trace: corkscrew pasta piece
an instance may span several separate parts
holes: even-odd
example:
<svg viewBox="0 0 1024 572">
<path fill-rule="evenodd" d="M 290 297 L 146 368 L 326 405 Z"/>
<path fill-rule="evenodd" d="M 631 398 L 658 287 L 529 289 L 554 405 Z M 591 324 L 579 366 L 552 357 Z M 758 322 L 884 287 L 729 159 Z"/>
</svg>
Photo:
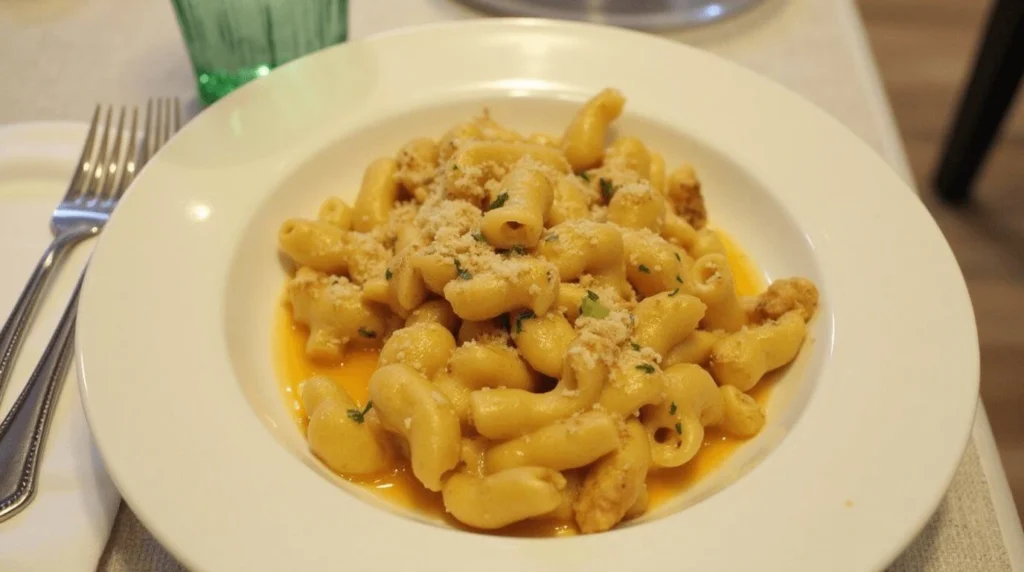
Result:
<svg viewBox="0 0 1024 572">
<path fill-rule="evenodd" d="M 620 91 L 613 89 L 605 89 L 586 102 L 578 111 L 564 133 L 562 146 L 565 156 L 574 171 L 579 172 L 596 166 L 602 161 L 606 135 L 610 124 L 621 114 L 625 101 Z"/>
<path fill-rule="evenodd" d="M 609 414 L 599 411 L 587 411 L 564 421 L 553 423 L 526 435 L 494 446 L 485 453 L 485 469 L 490 473 L 523 466 L 538 466 L 558 470 L 570 469 L 587 465 L 619 447 L 620 438 L 617 421 Z"/>
<path fill-rule="evenodd" d="M 441 325 L 454 334 L 458 332 L 461 324 L 459 319 L 447 301 L 442 299 L 434 299 L 425 302 L 412 311 L 406 319 L 405 323 L 406 327 L 421 323 L 436 323 Z"/>
<path fill-rule="evenodd" d="M 530 369 L 514 349 L 503 344 L 471 342 L 461 345 L 452 352 L 448 364 L 450 374 L 470 389 L 493 388 L 503 387 L 528 391 L 533 391 L 538 387 L 539 381 L 537 374 Z"/>
<path fill-rule="evenodd" d="M 315 270 L 337 274 L 347 273 L 349 264 L 349 253 L 345 251 L 344 232 L 340 228 L 327 222 L 293 218 L 286 221 L 281 225 L 278 235 L 279 244 L 282 251 L 300 266 L 308 267 Z"/>
<path fill-rule="evenodd" d="M 544 393 L 535 393 L 518 389 L 493 389 L 474 391 L 470 396 L 471 417 L 476 429 L 481 435 L 493 439 L 509 439 L 527 434 L 589 408 L 597 402 L 608 374 L 607 366 L 599 362 L 591 363 L 572 350 L 583 343 L 577 339 L 571 346 L 566 358 L 567 363 L 558 385 L 551 391 Z"/>
<path fill-rule="evenodd" d="M 595 277 L 599 282 L 613 287 L 622 295 L 626 295 L 631 290 L 625 278 L 625 271 L 622 235 L 613 224 L 588 221 L 570 221 L 551 228 L 548 233 L 557 237 L 553 240 L 544 240 L 538 244 L 537 253 L 554 264 L 562 281 L 576 280 L 585 273 Z"/>
<path fill-rule="evenodd" d="M 626 264 L 626 275 L 630 283 L 641 296 L 651 296 L 660 292 L 685 291 L 685 279 L 693 262 L 685 250 L 666 241 L 656 234 L 646 230 L 631 230 L 622 232 Z"/>
<path fill-rule="evenodd" d="M 675 212 L 697 230 L 703 229 L 707 221 L 707 213 L 700 185 L 692 166 L 684 165 L 678 168 L 668 175 L 666 186 L 666 194 L 673 204 Z"/>
<path fill-rule="evenodd" d="M 393 158 L 382 158 L 371 163 L 364 173 L 362 183 L 353 208 L 353 229 L 362 232 L 368 232 L 377 226 L 387 222 L 389 213 L 394 206 L 398 194 L 397 163 Z"/>
<path fill-rule="evenodd" d="M 459 472 L 448 478 L 442 491 L 444 504 L 447 511 L 460 522 L 479 529 L 492 530 L 533 517 L 544 515 L 553 511 L 562 503 L 562 490 L 566 487 L 565 478 L 556 471 L 541 467 L 517 467 L 485 476 L 480 476 Z"/>
<path fill-rule="evenodd" d="M 587 192 L 580 178 L 567 176 L 559 179 L 554 188 L 554 195 L 551 208 L 549 209 L 546 223 L 549 227 L 573 220 L 586 219 L 590 217 L 590 203 L 587 197 Z M 557 235 L 548 232 L 542 239 L 549 240 L 557 240 Z"/>
<path fill-rule="evenodd" d="M 522 258 L 499 273 L 489 272 L 472 275 L 448 282 L 443 291 L 445 299 L 450 303 L 455 313 L 464 320 L 479 321 L 490 319 L 519 308 L 528 308 L 538 315 L 546 313 L 554 304 L 557 299 L 559 283 L 557 271 L 552 265 L 536 258 Z M 469 271 L 459 271 L 456 275 L 466 275 Z"/>
<path fill-rule="evenodd" d="M 433 378 L 437 372 L 445 368 L 456 347 L 455 339 L 449 331 L 440 324 L 425 322 L 397 329 L 384 344 L 379 356 L 378 363 L 380 367 L 395 363 L 405 364 L 429 378 Z"/>
<path fill-rule="evenodd" d="M 663 357 L 661 366 L 665 368 L 678 364 L 687 363 L 701 365 L 706 365 L 711 355 L 713 345 L 727 334 L 721 331 L 713 331 L 695 330 L 688 337 L 668 351 Z"/>
<path fill-rule="evenodd" d="M 764 408 L 750 396 L 731 385 L 725 385 L 720 388 L 723 402 L 723 419 L 721 425 L 723 430 L 732 435 L 741 438 L 748 438 L 758 434 L 766 422 Z"/>
<path fill-rule="evenodd" d="M 480 141 L 464 145 L 450 158 L 443 168 L 446 173 L 445 191 L 450 199 L 462 199 L 478 203 L 483 197 L 482 189 L 486 181 L 501 178 L 515 163 L 528 156 L 535 163 L 554 172 L 569 173 L 570 168 L 564 156 L 556 149 L 544 146 L 525 143 L 512 143 L 489 141 Z"/>
<path fill-rule="evenodd" d="M 690 254 L 695 260 L 709 254 L 718 254 L 726 257 L 727 252 L 723 243 L 717 233 L 713 230 L 709 228 L 706 228 L 695 231 L 693 242 L 689 248 Z"/>
<path fill-rule="evenodd" d="M 459 461 L 461 431 L 458 417 L 450 402 L 428 379 L 411 367 L 403 364 L 392 364 L 378 368 L 369 381 L 369 394 L 384 428 L 403 437 L 408 443 L 413 473 L 427 490 L 440 491 L 444 474 L 455 468 Z"/>
<path fill-rule="evenodd" d="M 587 472 L 574 507 L 575 519 L 582 533 L 602 532 L 610 529 L 625 517 L 646 492 L 645 482 L 651 459 L 650 447 L 646 430 L 639 421 L 630 418 L 620 430 L 621 444 L 617 450 L 596 462 Z"/>
<path fill-rule="evenodd" d="M 624 418 L 632 415 L 646 405 L 658 403 L 664 399 L 665 383 L 662 371 L 656 367 L 639 351 L 623 353 L 612 367 L 606 384 L 599 399 L 600 407 L 605 411 Z"/>
<path fill-rule="evenodd" d="M 648 150 L 641 140 L 635 137 L 626 136 L 616 139 L 605 152 L 605 163 L 613 169 L 629 170 L 637 174 L 641 179 L 648 180 L 650 176 L 652 158 Z"/>
<path fill-rule="evenodd" d="M 792 311 L 775 320 L 728 335 L 713 345 L 709 366 L 712 373 L 720 385 L 732 385 L 744 393 L 753 388 L 767 372 L 777 369 L 793 361 L 798 353 L 806 335 L 806 326 L 799 311 Z"/>
<path fill-rule="evenodd" d="M 633 338 L 638 345 L 652 348 L 657 354 L 662 355 L 686 339 L 695 329 L 705 314 L 706 305 L 698 298 L 682 293 L 663 292 L 644 299 L 637 306 L 634 312 L 636 323 Z"/>
<path fill-rule="evenodd" d="M 648 434 L 653 465 L 660 467 L 677 467 L 689 462 L 699 450 L 704 440 L 704 427 L 721 423 L 724 415 L 723 398 L 713 379 L 703 368 L 689 364 L 681 364 L 665 370 L 666 398 L 661 404 L 643 408 L 642 419 Z"/>
<path fill-rule="evenodd" d="M 650 152 L 649 182 L 652 189 L 659 193 L 663 194 L 665 190 L 666 167 L 664 159 L 662 155 L 656 152 Z M 674 211 L 670 207 L 668 211 Z"/>
<path fill-rule="evenodd" d="M 481 223 L 481 231 L 488 243 L 497 248 L 527 247 L 532 248 L 537 244 L 544 229 L 544 222 L 552 205 L 554 193 L 548 179 L 534 163 L 520 161 L 503 179 L 499 190 L 491 199 L 491 204 L 496 206 L 485 213 Z"/>
<path fill-rule="evenodd" d="M 624 228 L 639 229 L 647 229 L 655 233 L 659 232 L 664 223 L 665 217 L 665 202 L 662 196 L 653 191 L 647 183 L 640 183 L 621 186 L 609 201 L 607 217 L 609 221 L 615 223 Z"/>
<path fill-rule="evenodd" d="M 348 347 L 379 347 L 382 340 L 392 331 L 394 321 L 387 316 L 386 311 L 363 302 L 358 287 L 342 277 L 328 276 L 307 268 L 300 268 L 295 277 L 288 284 L 287 291 L 294 319 L 299 323 L 308 326 L 309 334 L 306 346 L 306 354 L 315 360 L 334 361 L 340 359 Z"/>
<path fill-rule="evenodd" d="M 576 335 L 573 327 L 566 318 L 554 311 L 538 317 L 531 312 L 524 312 L 517 315 L 512 323 L 512 337 L 519 352 L 530 367 L 540 373 L 549 377 L 560 378 L 563 372 L 564 358 Z"/>
<path fill-rule="evenodd" d="M 390 449 L 387 439 L 375 415 L 369 414 L 369 409 L 358 406 L 350 396 L 329 379 L 324 377 L 313 377 L 299 385 L 299 396 L 308 417 L 306 436 L 311 452 L 333 471 L 342 474 L 353 475 L 377 473 L 386 470 L 393 462 L 393 453 Z"/>
<path fill-rule="evenodd" d="M 736 293 L 732 271 L 725 256 L 718 254 L 708 254 L 698 259 L 691 268 L 687 287 L 688 291 L 702 300 L 707 306 L 707 311 L 701 323 L 706 330 L 722 330 L 728 332 L 736 332 L 746 324 L 746 313 Z"/>
<path fill-rule="evenodd" d="M 347 231 L 351 229 L 353 216 L 353 211 L 351 207 L 341 199 L 336 197 L 330 197 L 322 203 L 318 212 L 317 220 L 327 223 L 343 231 Z"/>
</svg>

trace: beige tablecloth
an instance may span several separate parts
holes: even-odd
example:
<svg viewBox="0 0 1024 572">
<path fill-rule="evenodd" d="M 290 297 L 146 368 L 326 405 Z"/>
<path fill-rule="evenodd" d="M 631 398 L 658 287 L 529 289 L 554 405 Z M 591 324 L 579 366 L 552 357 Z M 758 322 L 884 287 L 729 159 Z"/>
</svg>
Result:
<svg viewBox="0 0 1024 572">
<path fill-rule="evenodd" d="M 0 76 L 5 78 L 0 94 L 0 123 L 49 119 L 86 119 L 97 101 L 140 102 L 151 96 L 182 95 L 194 103 L 193 79 L 168 1 L 164 0 L 62 0 L 0 1 Z M 751 68 L 787 86 L 834 115 L 875 148 L 910 181 L 902 146 L 864 37 L 862 25 L 851 0 L 767 0 L 759 9 L 726 23 L 670 36 L 702 48 Z M 991 429 L 982 415 L 949 492 L 926 528 L 890 569 L 902 571 L 1010 571 L 1024 552 L 1020 527 L 991 438 Z M 448 19 L 475 17 L 480 15 L 449 0 L 350 0 L 350 37 L 356 38 L 401 26 Z M 99 566 L 99 571 L 170 571 L 183 569 L 147 532 L 123 503 Z M 998 483 L 986 481 L 986 473 Z"/>
</svg>

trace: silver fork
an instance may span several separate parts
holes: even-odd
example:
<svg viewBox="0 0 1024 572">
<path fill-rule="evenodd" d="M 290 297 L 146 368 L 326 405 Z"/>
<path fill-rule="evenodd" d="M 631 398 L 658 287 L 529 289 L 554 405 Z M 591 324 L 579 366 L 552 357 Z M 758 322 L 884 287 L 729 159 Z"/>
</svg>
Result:
<svg viewBox="0 0 1024 572">
<path fill-rule="evenodd" d="M 96 137 L 101 109 L 96 110 L 78 168 L 67 194 L 55 210 L 51 219 L 55 239 L 44 255 L 0 335 L 3 345 L 0 355 L 0 394 L 32 311 L 56 263 L 68 248 L 100 231 L 138 171 L 180 126 L 180 105 L 178 100 L 161 99 L 147 103 L 144 132 L 141 145 L 137 145 L 137 109 L 133 109 L 128 135 L 124 136 L 125 109 L 121 108 L 111 142 L 111 109 L 107 109 L 102 136 Z M 9 519 L 27 506 L 36 492 L 40 456 L 61 384 L 65 376 L 72 351 L 75 317 L 79 293 L 85 274 L 84 269 L 69 302 L 37 366 L 9 412 L 0 424 L 0 522 Z M 122 139 L 127 139 L 127 150 L 122 153 Z"/>
<path fill-rule="evenodd" d="M 115 127 L 112 131 L 112 109 L 107 107 L 102 133 L 97 131 L 100 124 L 101 108 L 97 105 L 75 173 L 65 195 L 52 214 L 50 227 L 55 237 L 44 253 L 0 332 L 0 399 L 2 399 L 13 368 L 13 363 L 42 292 L 46 289 L 56 267 L 66 253 L 76 244 L 98 233 L 106 222 L 124 191 L 133 179 L 137 171 L 153 153 L 158 143 L 169 136 L 171 105 L 169 100 L 158 100 L 154 110 L 153 102 L 148 102 L 146 110 L 146 138 L 138 150 L 136 143 L 137 137 L 128 137 L 127 150 L 122 153 L 122 146 L 126 109 L 121 107 Z M 158 119 L 166 115 L 165 132 L 150 131 L 155 113 Z M 133 108 L 129 133 L 137 133 L 138 110 Z M 175 111 L 174 119 L 180 120 L 180 112 Z"/>
</svg>

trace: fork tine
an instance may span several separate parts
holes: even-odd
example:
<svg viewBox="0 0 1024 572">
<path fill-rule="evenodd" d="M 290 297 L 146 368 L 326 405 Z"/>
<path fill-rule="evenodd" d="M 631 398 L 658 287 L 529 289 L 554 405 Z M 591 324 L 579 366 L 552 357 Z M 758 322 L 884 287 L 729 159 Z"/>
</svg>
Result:
<svg viewBox="0 0 1024 572">
<path fill-rule="evenodd" d="M 122 106 L 119 111 L 116 129 L 113 135 L 112 149 L 106 167 L 106 178 L 98 196 L 99 200 L 105 200 L 111 197 L 118 181 L 123 175 L 124 163 L 121 152 L 122 142 L 124 138 L 124 124 L 126 112 L 126 108 Z"/>
<path fill-rule="evenodd" d="M 136 173 L 139 166 L 137 162 L 138 158 L 137 154 L 141 156 L 141 150 L 137 153 L 138 130 L 138 108 L 133 106 L 129 132 L 128 146 L 125 154 L 126 158 L 125 166 L 122 172 L 121 178 L 112 198 L 115 201 L 119 200 L 127 188 L 134 179 Z"/>
<path fill-rule="evenodd" d="M 170 98 L 164 98 L 162 99 L 164 114 L 164 121 L 162 127 L 163 127 L 160 140 L 160 148 L 167 142 L 172 132 L 171 130 L 172 124 L 172 106 Z"/>
<path fill-rule="evenodd" d="M 172 135 L 178 131 L 181 127 L 181 103 L 179 98 L 175 97 L 173 101 L 174 107 L 174 121 Z"/>
<path fill-rule="evenodd" d="M 141 168 L 148 160 L 151 153 L 151 147 L 152 125 L 153 121 L 152 112 L 152 99 L 147 100 L 145 118 L 145 123 L 139 155 L 137 170 Z"/>
<path fill-rule="evenodd" d="M 74 175 L 64 198 L 65 201 L 73 201 L 78 197 L 87 186 L 92 170 L 92 158 L 95 141 L 96 132 L 99 122 L 101 110 L 101 106 L 97 105 L 94 112 L 79 161 Z"/>
<path fill-rule="evenodd" d="M 83 194 L 77 199 L 80 201 L 90 201 L 96 198 L 103 184 L 106 177 L 106 168 L 108 153 L 108 141 L 111 131 L 112 109 L 109 105 L 106 110 L 104 124 L 104 130 L 101 136 L 91 176 L 85 189 Z"/>
</svg>

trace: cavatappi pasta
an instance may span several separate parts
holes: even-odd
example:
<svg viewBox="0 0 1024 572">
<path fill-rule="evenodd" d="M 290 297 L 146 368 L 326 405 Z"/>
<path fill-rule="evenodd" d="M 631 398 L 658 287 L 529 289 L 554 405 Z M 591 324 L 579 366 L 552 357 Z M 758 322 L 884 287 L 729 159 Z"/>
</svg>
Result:
<svg viewBox="0 0 1024 572">
<path fill-rule="evenodd" d="M 352 206 L 334 196 L 325 200 L 316 219 L 290 219 L 281 225 L 278 244 L 298 268 L 286 286 L 293 320 L 309 329 L 305 353 L 314 360 L 336 362 L 355 348 L 379 348 L 379 362 L 369 382 L 366 403 L 357 403 L 333 381 L 315 376 L 300 385 L 298 394 L 307 417 L 306 436 L 311 451 L 332 471 L 352 479 L 388 470 L 404 458 L 421 487 L 441 495 L 447 512 L 469 528 L 496 529 L 524 520 L 556 517 L 573 521 L 582 533 L 601 532 L 646 511 L 648 475 L 690 462 L 700 451 L 707 427 L 742 439 L 756 435 L 765 423 L 765 410 L 747 394 L 766 374 L 791 362 L 800 350 L 818 303 L 817 287 L 803 277 L 778 280 L 757 297 L 738 297 L 722 241 L 710 227 L 698 175 L 689 164 L 669 170 L 662 155 L 632 136 L 606 142 L 610 123 L 621 114 L 625 100 L 617 90 L 607 88 L 585 103 L 561 136 L 517 133 L 484 115 L 452 128 L 438 139 L 416 137 L 391 156 L 371 162 Z"/>
</svg>

